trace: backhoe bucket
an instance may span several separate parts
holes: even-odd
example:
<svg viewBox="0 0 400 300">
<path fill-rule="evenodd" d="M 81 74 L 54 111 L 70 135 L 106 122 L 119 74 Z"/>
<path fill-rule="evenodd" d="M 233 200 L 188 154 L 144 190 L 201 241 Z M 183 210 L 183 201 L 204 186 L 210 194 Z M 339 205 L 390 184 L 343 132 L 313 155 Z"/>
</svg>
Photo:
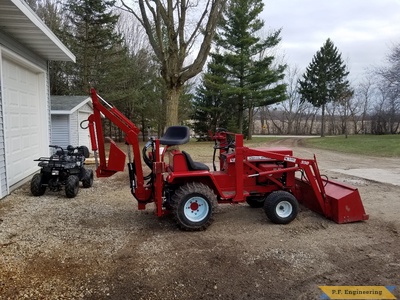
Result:
<svg viewBox="0 0 400 300">
<path fill-rule="evenodd" d="M 369 216 L 365 212 L 358 189 L 338 182 L 323 179 L 325 194 L 325 199 L 319 200 L 310 184 L 306 181 L 296 179 L 296 195 L 299 202 L 311 210 L 321 214 L 339 224 L 359 221 L 368 220 Z"/>
<path fill-rule="evenodd" d="M 117 171 L 123 171 L 125 166 L 126 158 L 126 154 L 112 141 L 111 140 L 110 147 L 108 163 L 108 170 L 119 172 Z"/>
<path fill-rule="evenodd" d="M 116 173 L 124 170 L 126 159 L 126 154 L 116 145 L 114 141 L 110 140 L 110 149 L 108 155 L 108 160 L 106 165 L 106 162 L 100 162 L 100 164 L 96 171 L 97 176 L 100 177 L 107 177 L 111 176 Z"/>
</svg>

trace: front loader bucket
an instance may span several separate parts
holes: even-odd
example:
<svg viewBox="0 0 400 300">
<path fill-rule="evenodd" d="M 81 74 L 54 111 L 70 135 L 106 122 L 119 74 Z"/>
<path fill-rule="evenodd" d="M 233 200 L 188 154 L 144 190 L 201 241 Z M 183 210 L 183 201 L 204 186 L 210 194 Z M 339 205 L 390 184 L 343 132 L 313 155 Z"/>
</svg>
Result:
<svg viewBox="0 0 400 300">
<path fill-rule="evenodd" d="M 365 212 L 358 189 L 348 185 L 334 181 L 322 179 L 324 185 L 325 195 L 325 199 L 319 200 L 310 184 L 306 181 L 296 179 L 296 195 L 299 202 L 311 210 L 321 214 L 339 224 L 359 221 L 368 220 L 369 216 Z"/>
</svg>

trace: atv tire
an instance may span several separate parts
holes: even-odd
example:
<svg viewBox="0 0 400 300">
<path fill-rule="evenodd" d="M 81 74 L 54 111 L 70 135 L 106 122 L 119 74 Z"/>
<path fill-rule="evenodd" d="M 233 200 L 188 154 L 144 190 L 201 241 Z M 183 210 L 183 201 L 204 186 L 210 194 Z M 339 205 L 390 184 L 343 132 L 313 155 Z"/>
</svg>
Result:
<svg viewBox="0 0 400 300">
<path fill-rule="evenodd" d="M 32 179 L 31 182 L 30 186 L 31 192 L 34 196 L 40 196 L 44 194 L 46 189 L 46 186 L 43 186 L 42 183 L 43 178 L 43 174 L 35 174 Z"/>
<path fill-rule="evenodd" d="M 172 198 L 172 207 L 174 218 L 178 226 L 183 230 L 194 231 L 204 230 L 213 222 L 213 213 L 217 205 L 217 199 L 212 189 L 210 189 L 207 185 L 200 183 L 188 183 L 178 188 Z"/>
<path fill-rule="evenodd" d="M 70 175 L 67 179 L 65 185 L 65 192 L 67 197 L 69 198 L 73 198 L 78 194 L 79 188 L 79 178 L 75 175 Z"/>
<path fill-rule="evenodd" d="M 83 169 L 84 174 L 82 180 L 82 184 L 84 188 L 88 188 L 92 187 L 94 178 L 93 171 L 92 169 Z"/>
</svg>

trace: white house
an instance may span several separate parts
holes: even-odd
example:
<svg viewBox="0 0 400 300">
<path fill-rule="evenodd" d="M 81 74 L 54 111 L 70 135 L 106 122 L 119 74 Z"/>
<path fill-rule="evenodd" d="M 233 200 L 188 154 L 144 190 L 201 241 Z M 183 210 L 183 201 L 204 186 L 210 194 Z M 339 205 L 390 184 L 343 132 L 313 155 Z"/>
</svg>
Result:
<svg viewBox="0 0 400 300">
<path fill-rule="evenodd" d="M 76 146 L 80 146 L 84 145 L 90 149 L 90 143 L 89 130 L 87 129 L 88 123 L 84 121 L 88 119 L 89 115 L 93 113 L 91 98 L 87 96 L 51 96 L 51 144 L 57 145 L 65 148 L 69 145 Z"/>
<path fill-rule="evenodd" d="M 75 62 L 75 57 L 37 16 L 23 0 L 0 0 L 0 198 L 4 197 L 17 187 L 28 180 L 32 174 L 38 170 L 37 163 L 34 159 L 49 154 L 50 130 L 50 103 L 48 65 L 48 61 L 68 61 Z"/>
</svg>

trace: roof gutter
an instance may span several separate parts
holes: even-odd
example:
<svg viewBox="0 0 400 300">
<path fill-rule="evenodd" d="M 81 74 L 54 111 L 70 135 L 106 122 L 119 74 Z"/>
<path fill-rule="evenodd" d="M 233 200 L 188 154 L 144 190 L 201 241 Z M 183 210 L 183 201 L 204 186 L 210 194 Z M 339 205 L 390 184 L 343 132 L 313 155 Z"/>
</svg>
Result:
<svg viewBox="0 0 400 300">
<path fill-rule="evenodd" d="M 28 5 L 26 2 L 19 0 L 11 0 L 12 3 L 25 14 L 28 19 L 39 29 L 42 31 L 44 35 L 48 38 L 65 54 L 68 59 L 64 61 L 69 61 L 76 62 L 76 57 L 58 38 L 44 23 L 34 12 Z"/>
</svg>

